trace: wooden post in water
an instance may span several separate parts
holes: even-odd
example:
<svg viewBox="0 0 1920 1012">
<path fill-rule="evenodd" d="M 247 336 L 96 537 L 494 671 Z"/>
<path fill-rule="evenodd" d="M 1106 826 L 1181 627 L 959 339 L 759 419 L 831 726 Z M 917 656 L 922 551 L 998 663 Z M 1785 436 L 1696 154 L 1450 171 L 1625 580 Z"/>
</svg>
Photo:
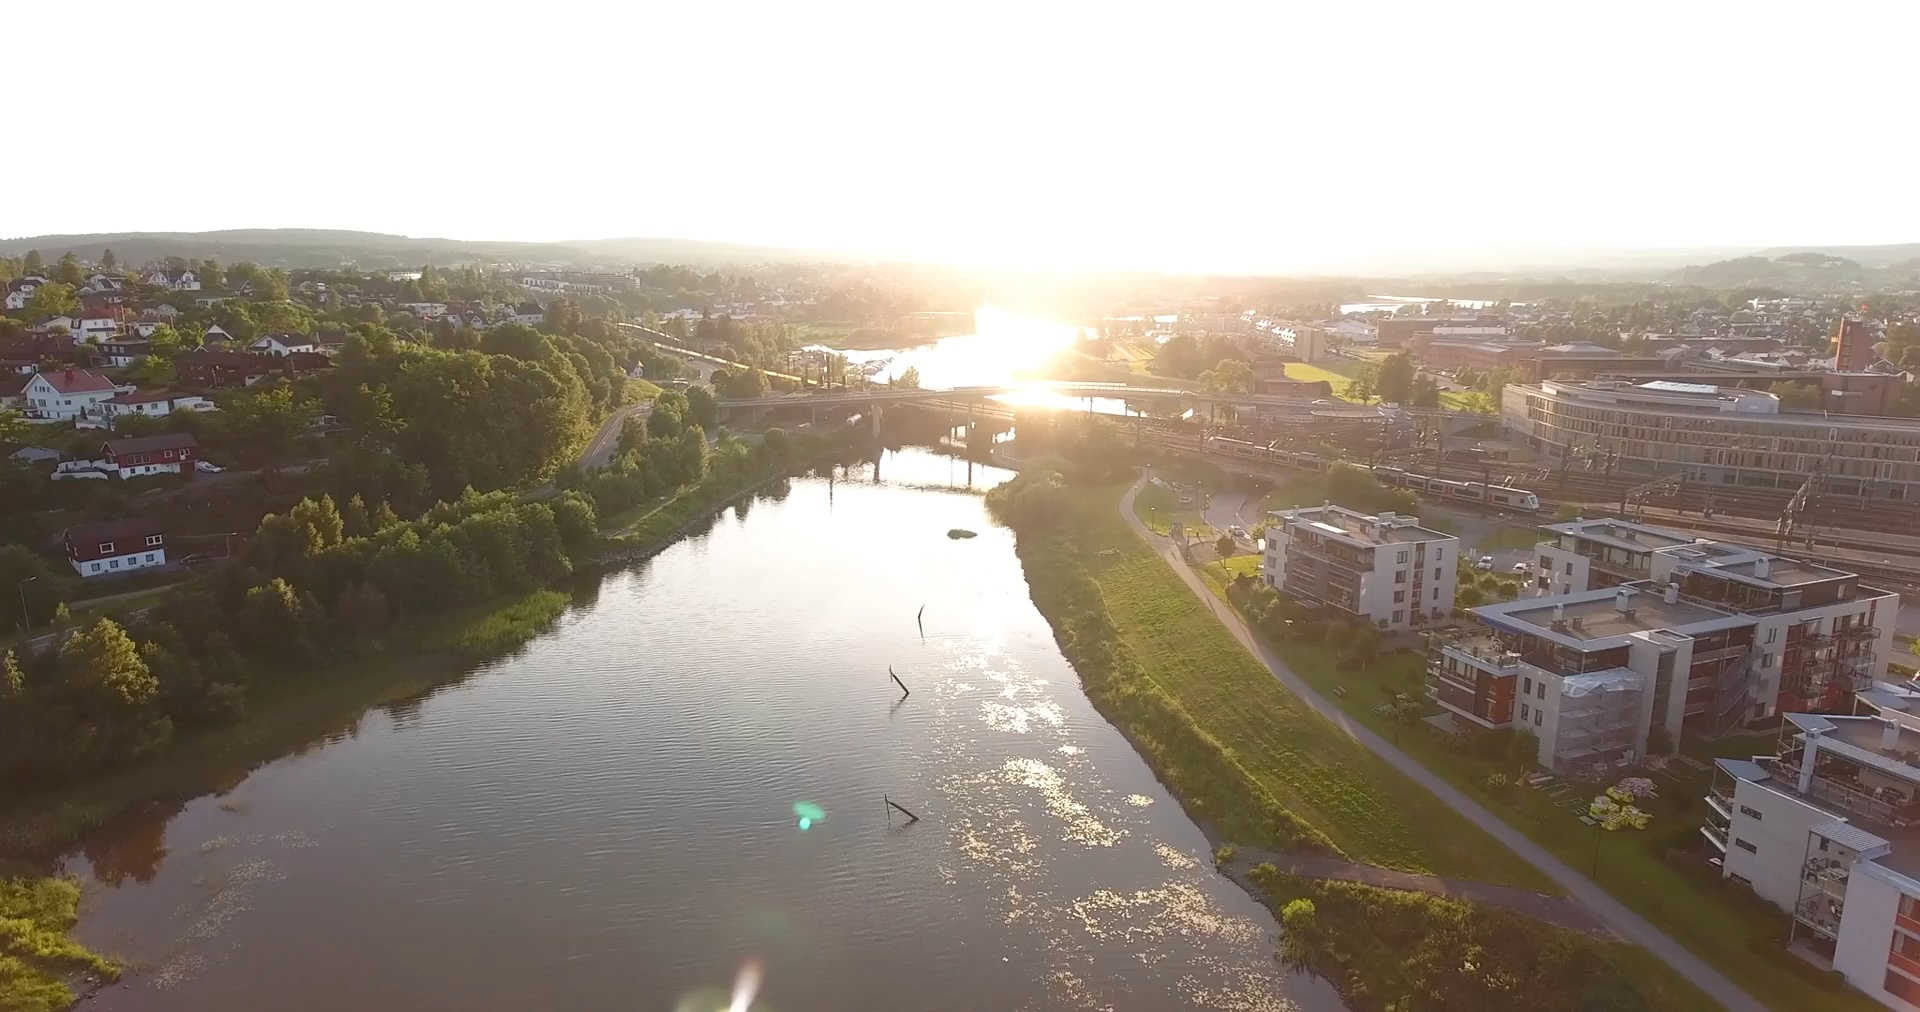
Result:
<svg viewBox="0 0 1920 1012">
<path fill-rule="evenodd" d="M 909 823 L 919 821 L 918 816 L 897 803 L 892 802 L 889 797 L 883 795 L 883 800 L 890 810 L 898 810 L 909 819 Z"/>
<path fill-rule="evenodd" d="M 903 691 L 903 698 L 910 695 L 910 691 L 893 671 L 889 665 L 889 675 Z"/>
</svg>

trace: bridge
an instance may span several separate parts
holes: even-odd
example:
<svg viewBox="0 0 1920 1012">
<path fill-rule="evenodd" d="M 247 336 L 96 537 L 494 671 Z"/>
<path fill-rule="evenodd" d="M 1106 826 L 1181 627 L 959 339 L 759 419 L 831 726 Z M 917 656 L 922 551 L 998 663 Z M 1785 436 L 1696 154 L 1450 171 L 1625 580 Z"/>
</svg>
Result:
<svg viewBox="0 0 1920 1012">
<path fill-rule="evenodd" d="M 758 367 L 696 351 L 674 344 L 674 338 L 662 332 L 636 324 L 617 322 L 616 326 L 635 332 L 644 340 L 662 351 L 677 357 L 744 372 Z M 762 368 L 761 372 L 767 376 L 797 383 L 805 383 L 802 377 Z"/>
</svg>

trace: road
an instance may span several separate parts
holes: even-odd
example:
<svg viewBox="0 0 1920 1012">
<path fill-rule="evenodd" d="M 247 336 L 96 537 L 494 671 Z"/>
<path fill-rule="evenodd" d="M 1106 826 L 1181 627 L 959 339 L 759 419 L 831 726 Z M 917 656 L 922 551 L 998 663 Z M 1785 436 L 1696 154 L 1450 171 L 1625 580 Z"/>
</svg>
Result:
<svg viewBox="0 0 1920 1012">
<path fill-rule="evenodd" d="M 617 447 L 624 423 L 630 417 L 639 417 L 644 419 L 651 410 L 651 400 L 625 406 L 612 414 L 604 421 L 578 459 L 582 470 L 591 470 L 605 464 Z"/>
<path fill-rule="evenodd" d="M 1132 504 L 1141 484 L 1138 480 L 1120 501 L 1120 515 L 1137 536 L 1148 543 L 1168 563 L 1192 593 L 1203 601 L 1233 636 L 1294 694 L 1353 738 L 1548 876 L 1618 935 L 1642 946 L 1731 1012 L 1767 1012 L 1766 1007 L 1736 986 L 1733 982 L 1627 908 L 1600 887 L 1364 726 L 1354 723 L 1337 706 L 1323 698 L 1253 636 L 1230 607 L 1210 593 L 1198 576 L 1185 565 L 1171 542 L 1150 532 L 1135 516 Z"/>
</svg>

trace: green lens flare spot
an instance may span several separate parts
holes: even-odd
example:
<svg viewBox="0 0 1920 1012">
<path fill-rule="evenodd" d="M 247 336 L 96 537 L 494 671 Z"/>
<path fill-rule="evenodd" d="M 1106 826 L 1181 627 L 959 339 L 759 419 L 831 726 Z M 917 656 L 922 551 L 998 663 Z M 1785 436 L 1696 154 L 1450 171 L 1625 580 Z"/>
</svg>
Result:
<svg viewBox="0 0 1920 1012">
<path fill-rule="evenodd" d="M 793 814 L 798 818 L 798 824 L 801 831 L 808 831 L 814 823 L 825 820 L 825 811 L 818 806 L 809 802 L 797 802 L 792 805 Z"/>
</svg>

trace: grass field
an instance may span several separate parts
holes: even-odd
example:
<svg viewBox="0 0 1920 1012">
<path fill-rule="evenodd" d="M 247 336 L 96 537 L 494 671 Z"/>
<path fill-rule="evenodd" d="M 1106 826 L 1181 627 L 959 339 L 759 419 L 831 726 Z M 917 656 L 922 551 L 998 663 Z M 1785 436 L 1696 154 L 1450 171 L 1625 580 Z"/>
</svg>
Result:
<svg viewBox="0 0 1920 1012">
<path fill-rule="evenodd" d="M 1310 363 L 1290 362 L 1285 365 L 1285 373 L 1288 378 L 1304 382 L 1328 381 L 1333 396 L 1344 396 L 1350 379 L 1367 364 L 1349 359 L 1330 359 L 1322 363 Z"/>
<path fill-rule="evenodd" d="M 1137 517 L 1152 530 L 1159 534 L 1167 534 L 1173 522 L 1181 524 L 1188 538 L 1210 540 L 1218 536 L 1207 523 L 1200 511 L 1199 493 L 1195 493 L 1195 502 L 1184 506 L 1179 503 L 1179 493 L 1167 488 L 1149 483 L 1135 499 L 1134 510 Z"/>
<path fill-rule="evenodd" d="M 1512 549 L 1530 549 L 1545 537 L 1537 527 L 1504 527 L 1474 541 L 1473 548 L 1483 552 Z"/>
<path fill-rule="evenodd" d="M 1493 415 L 1498 414 L 1498 406 L 1489 394 L 1479 391 L 1442 391 L 1439 395 L 1440 407 L 1447 410 Z"/>
<path fill-rule="evenodd" d="M 1555 798 L 1539 790 L 1519 789 L 1496 795 L 1483 784 L 1489 773 L 1512 774 L 1509 765 L 1449 749 L 1423 730 L 1400 727 L 1371 708 L 1398 693 L 1421 699 L 1422 660 L 1412 651 L 1387 655 L 1362 677 L 1339 670 L 1326 647 L 1307 644 L 1272 644 L 1296 674 L 1338 705 L 1351 719 L 1395 740 L 1403 750 L 1577 870 L 1596 868 L 1595 881 L 1655 926 L 1736 981 L 1772 1009 L 1867 1012 L 1880 1006 L 1855 991 L 1832 991 L 1811 980 L 1772 939 L 1784 933 L 1785 916 L 1701 872 L 1686 870 L 1663 859 L 1665 848 L 1688 842 L 1699 819 L 1707 778 L 1677 763 L 1655 777 L 1661 797 L 1639 804 L 1655 818 L 1649 830 L 1602 834 L 1577 820 L 1587 798 L 1578 792 Z M 1689 743 L 1686 751 L 1705 761 L 1715 756 L 1749 756 L 1772 751 L 1773 735 Z M 1203 570 L 1221 601 L 1228 600 L 1219 570 Z M 1334 687 L 1346 687 L 1346 696 L 1333 694 Z"/>
<path fill-rule="evenodd" d="M 1554 891 L 1550 882 L 1322 718 L 1291 694 L 1226 632 L 1206 606 L 1191 595 L 1170 568 L 1122 523 L 1116 508 L 1120 487 L 1075 490 L 1078 507 L 1075 528 L 1081 551 L 1115 625 L 1149 680 L 1182 708 L 1199 730 L 1218 743 L 1248 776 L 1293 814 L 1322 832 L 1351 859 L 1391 867 Z"/>
</svg>

